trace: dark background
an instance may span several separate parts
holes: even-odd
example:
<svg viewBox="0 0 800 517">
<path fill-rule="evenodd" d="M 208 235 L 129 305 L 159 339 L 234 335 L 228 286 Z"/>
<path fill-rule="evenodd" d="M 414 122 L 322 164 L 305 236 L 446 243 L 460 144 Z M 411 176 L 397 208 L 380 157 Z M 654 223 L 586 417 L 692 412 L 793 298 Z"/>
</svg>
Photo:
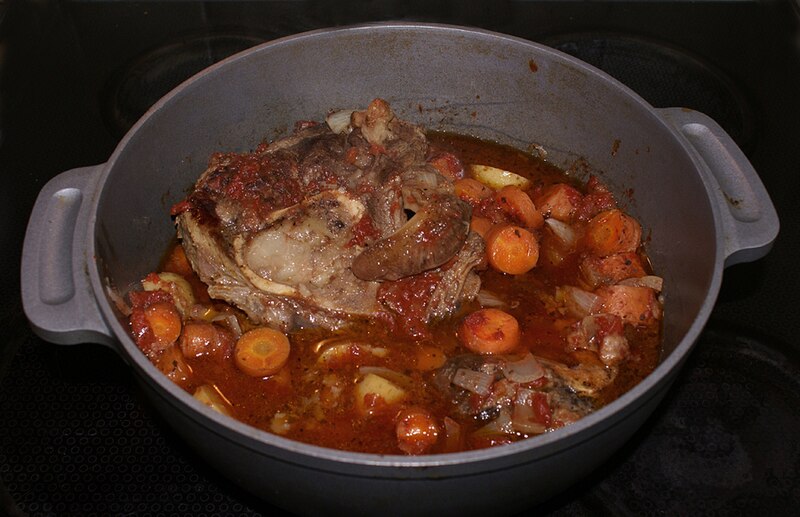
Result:
<svg viewBox="0 0 800 517">
<path fill-rule="evenodd" d="M 632 2 L 501 1 L 493 2 L 319 2 L 298 0 L 281 2 L 0 2 L 0 264 L 7 280 L 0 299 L 0 510 L 17 515 L 277 515 L 281 512 L 243 492 L 209 469 L 150 409 L 120 358 L 98 345 L 60 347 L 43 342 L 28 330 L 19 298 L 19 261 L 26 220 L 39 189 L 51 178 L 67 169 L 105 162 L 124 133 L 152 103 L 185 78 L 227 55 L 261 42 L 312 29 L 378 20 L 414 20 L 476 26 L 541 42 L 577 56 L 612 74 L 657 107 L 682 106 L 705 112 L 720 123 L 738 143 L 761 176 L 781 217 L 781 233 L 771 253 L 759 262 L 728 267 L 712 318 L 675 387 L 654 416 L 626 447 L 594 475 L 529 514 L 558 515 L 794 514 L 800 499 L 800 355 L 797 292 L 798 211 L 795 206 L 800 170 L 800 9 L 794 1 Z"/>
</svg>

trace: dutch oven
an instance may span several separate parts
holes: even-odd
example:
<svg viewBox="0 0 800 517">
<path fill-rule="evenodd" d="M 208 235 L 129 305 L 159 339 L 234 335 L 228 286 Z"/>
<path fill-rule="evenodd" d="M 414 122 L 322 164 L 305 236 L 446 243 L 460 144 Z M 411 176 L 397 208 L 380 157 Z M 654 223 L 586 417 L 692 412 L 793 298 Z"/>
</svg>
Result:
<svg viewBox="0 0 800 517">
<path fill-rule="evenodd" d="M 561 491 L 606 461 L 638 428 L 663 398 L 706 322 L 719 290 L 724 266 L 757 259 L 768 251 L 778 232 L 778 217 L 758 176 L 731 138 L 713 121 L 699 112 L 678 108 L 655 109 L 623 85 L 593 67 L 547 47 L 513 37 L 475 29 L 428 24 L 387 23 L 315 31 L 269 42 L 226 59 L 188 80 L 155 104 L 121 141 L 107 163 L 63 172 L 41 190 L 28 226 L 22 261 L 22 292 L 25 311 L 34 330 L 45 340 L 62 344 L 93 342 L 110 345 L 130 366 L 152 405 L 202 458 L 241 486 L 278 506 L 303 514 L 499 514 L 522 510 Z M 386 99 L 399 116 L 435 129 L 470 134 L 527 149 L 533 145 L 560 167 L 589 164 L 647 230 L 646 248 L 656 270 L 664 279 L 663 359 L 653 373 L 619 399 L 574 424 L 528 440 L 484 450 L 417 457 L 390 456 L 345 452 L 297 443 L 236 422 L 209 409 L 163 376 L 136 347 L 112 299 L 155 268 L 175 232 L 168 209 L 185 195 L 214 151 L 247 151 L 264 139 L 286 135 L 297 120 L 320 119 L 331 110 L 366 106 L 375 96 Z M 587 167 L 572 167 L 577 175 Z"/>
</svg>

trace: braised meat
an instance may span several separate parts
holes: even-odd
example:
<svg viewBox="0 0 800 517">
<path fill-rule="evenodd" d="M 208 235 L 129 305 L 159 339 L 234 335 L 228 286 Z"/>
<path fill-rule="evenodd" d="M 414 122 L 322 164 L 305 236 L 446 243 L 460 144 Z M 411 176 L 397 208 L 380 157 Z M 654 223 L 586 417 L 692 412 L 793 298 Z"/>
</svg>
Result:
<svg viewBox="0 0 800 517">
<path fill-rule="evenodd" d="M 285 330 L 310 326 L 335 328 L 354 317 L 391 317 L 397 310 L 379 294 L 381 285 L 420 275 L 431 281 L 427 296 L 419 300 L 416 313 L 423 323 L 451 314 L 462 302 L 475 296 L 481 284 L 473 269 L 483 258 L 483 239 L 470 232 L 471 206 L 454 195 L 453 183 L 429 163 L 429 144 L 422 129 L 396 117 L 386 102 L 376 98 L 365 110 L 331 114 L 325 123 L 302 123 L 290 137 L 260 145 L 252 154 L 216 154 L 186 199 L 173 208 L 179 236 L 191 265 L 208 288 L 211 297 L 224 300 L 244 310 L 254 323 L 271 325 Z"/>
</svg>

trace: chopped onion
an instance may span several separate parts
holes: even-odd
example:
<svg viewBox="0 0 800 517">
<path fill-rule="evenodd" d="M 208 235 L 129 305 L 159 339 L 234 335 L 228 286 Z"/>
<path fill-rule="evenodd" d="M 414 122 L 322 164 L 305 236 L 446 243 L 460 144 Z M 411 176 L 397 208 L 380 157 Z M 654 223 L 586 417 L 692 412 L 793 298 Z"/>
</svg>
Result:
<svg viewBox="0 0 800 517">
<path fill-rule="evenodd" d="M 515 402 L 511 420 L 511 426 L 515 431 L 530 434 L 539 434 L 544 433 L 547 429 L 546 425 L 539 421 L 533 407 L 531 399 L 536 391 L 525 388 L 520 388 L 517 393 L 517 397 Z"/>
<path fill-rule="evenodd" d="M 596 336 L 598 329 L 597 321 L 597 317 L 591 315 L 582 319 L 579 325 L 585 336 L 587 342 L 591 340 Z"/>
<path fill-rule="evenodd" d="M 575 245 L 577 241 L 577 236 L 574 229 L 569 225 L 552 217 L 545 219 L 545 222 L 553 233 L 562 243 L 568 247 L 571 247 Z"/>
<path fill-rule="evenodd" d="M 219 313 L 211 307 L 205 305 L 199 304 L 194 304 L 189 311 L 189 315 L 191 319 L 198 320 L 209 321 L 216 317 Z"/>
<path fill-rule="evenodd" d="M 337 347 L 347 347 L 352 346 L 370 352 L 379 357 L 384 357 L 388 351 L 388 350 L 382 347 L 374 347 L 361 340 L 349 337 L 335 336 L 318 341 L 312 348 L 313 351 L 318 354 L 323 353 L 327 350 Z"/>
<path fill-rule="evenodd" d="M 500 365 L 495 362 L 485 361 L 478 365 L 478 371 L 487 374 L 494 376 L 498 371 Z"/>
<path fill-rule="evenodd" d="M 490 393 L 492 384 L 494 380 L 494 376 L 486 373 L 464 368 L 459 368 L 455 373 L 452 380 L 453 384 L 474 393 L 484 396 Z"/>
<path fill-rule="evenodd" d="M 527 434 L 543 434 L 547 429 L 544 424 L 534 421 L 535 415 L 533 408 L 531 406 L 524 404 L 515 404 L 511 420 L 511 428 L 515 431 Z"/>
<path fill-rule="evenodd" d="M 402 387 L 408 389 L 413 388 L 414 384 L 413 380 L 408 376 L 385 367 L 373 366 L 363 366 L 359 368 L 359 372 L 363 375 L 372 374 L 377 375 Z"/>
<path fill-rule="evenodd" d="M 275 434 L 280 435 L 284 435 L 290 431 L 292 426 L 290 422 L 289 415 L 283 412 L 279 412 L 274 414 L 270 424 L 270 430 Z"/>
<path fill-rule="evenodd" d="M 491 166 L 478 164 L 472 164 L 470 167 L 471 176 L 475 179 L 495 190 L 499 190 L 506 186 L 516 186 L 523 189 L 527 188 L 530 184 L 530 180 L 524 177 L 512 172 Z"/>
<path fill-rule="evenodd" d="M 489 400 L 487 405 L 474 414 L 473 417 L 477 422 L 488 422 L 494 420 L 499 414 L 503 407 L 503 406 L 498 403 L 495 403 L 495 401 Z"/>
<path fill-rule="evenodd" d="M 444 425 L 446 437 L 445 440 L 445 452 L 452 452 L 460 449 L 462 429 L 459 423 L 449 417 L 444 417 Z"/>
<path fill-rule="evenodd" d="M 351 116 L 354 110 L 342 110 L 329 114 L 326 118 L 326 122 L 332 131 L 337 134 L 345 133 L 350 124 Z"/>
<path fill-rule="evenodd" d="M 333 343 L 340 341 L 340 337 L 331 337 L 318 341 L 312 348 L 314 352 L 318 354 L 326 348 Z"/>
<path fill-rule="evenodd" d="M 317 363 L 329 363 L 335 360 L 357 355 L 370 354 L 377 357 L 386 357 L 390 351 L 386 348 L 380 347 L 375 347 L 360 341 L 349 338 L 334 337 L 322 340 L 315 344 L 313 350 L 318 354 Z"/>
<path fill-rule="evenodd" d="M 475 431 L 475 435 L 479 437 L 485 437 L 500 434 L 513 434 L 511 410 L 507 407 L 503 407 L 496 418 L 489 423 Z"/>
<path fill-rule="evenodd" d="M 480 304 L 482 308 L 504 308 L 509 307 L 507 303 L 499 298 L 495 293 L 488 291 L 482 288 L 477 295 L 477 299 Z"/>
<path fill-rule="evenodd" d="M 635 287 L 647 287 L 659 292 L 663 289 L 663 278 L 651 275 L 635 278 L 628 278 L 617 283 L 620 285 Z"/>
<path fill-rule="evenodd" d="M 224 314 L 224 313 L 217 316 L 212 319 L 213 322 L 221 322 L 225 323 L 228 328 L 232 331 L 237 339 L 243 334 L 241 327 L 235 315 L 231 314 Z"/>
<path fill-rule="evenodd" d="M 560 286 L 556 292 L 556 297 L 566 308 L 572 314 L 579 317 L 583 317 L 598 311 L 602 303 L 600 297 L 595 294 L 573 286 Z"/>
<path fill-rule="evenodd" d="M 507 362 L 502 366 L 502 370 L 505 377 L 510 381 L 518 383 L 528 383 L 540 379 L 546 373 L 543 367 L 529 351 L 521 360 L 511 362 Z"/>
<path fill-rule="evenodd" d="M 219 390 L 215 385 L 209 385 L 205 384 L 198 387 L 195 391 L 193 395 L 194 398 L 214 410 L 226 416 L 232 416 L 230 409 L 232 405 L 227 399 Z"/>
<path fill-rule="evenodd" d="M 130 316 L 132 310 L 130 306 L 126 303 L 124 299 L 115 289 L 108 285 L 107 284 L 106 290 L 108 297 L 112 302 L 119 312 L 125 316 Z"/>
</svg>

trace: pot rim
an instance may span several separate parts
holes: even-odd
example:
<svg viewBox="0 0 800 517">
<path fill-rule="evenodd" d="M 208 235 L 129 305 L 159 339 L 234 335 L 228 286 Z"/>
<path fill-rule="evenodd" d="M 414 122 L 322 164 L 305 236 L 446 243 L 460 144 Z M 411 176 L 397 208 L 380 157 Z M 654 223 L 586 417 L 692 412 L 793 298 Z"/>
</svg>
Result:
<svg viewBox="0 0 800 517">
<path fill-rule="evenodd" d="M 160 396 L 178 402 L 189 416 L 200 425 L 212 422 L 216 433 L 231 432 L 248 441 L 239 440 L 240 444 L 260 453 L 264 452 L 263 445 L 289 454 L 283 460 L 300 463 L 318 460 L 331 462 L 324 467 L 317 461 L 314 468 L 333 471 L 340 464 L 386 468 L 423 468 L 472 465 L 476 468 L 496 468 L 495 460 L 523 454 L 530 461 L 555 454 L 614 426 L 613 415 L 631 406 L 638 407 L 659 394 L 672 380 L 698 338 L 710 315 L 721 285 L 723 262 L 721 241 L 722 231 L 719 212 L 715 203 L 710 203 L 717 240 L 715 248 L 714 270 L 700 310 L 681 340 L 646 378 L 615 400 L 572 424 L 548 433 L 510 444 L 472 451 L 418 456 L 386 455 L 345 451 L 312 445 L 288 439 L 256 428 L 220 414 L 199 402 L 160 372 L 137 348 L 121 323 L 106 295 L 107 286 L 96 258 L 87 272 L 101 312 L 117 340 L 116 349 L 144 380 L 155 381 Z M 88 257 L 97 257 L 96 240 L 94 236 L 98 207 L 106 188 L 107 179 L 128 143 L 149 120 L 191 85 L 205 77 L 220 73 L 252 54 L 310 39 L 327 38 L 367 31 L 419 31 L 457 34 L 528 47 L 612 84 L 624 93 L 627 98 L 651 114 L 652 118 L 679 141 L 698 170 L 703 167 L 684 141 L 653 107 L 629 88 L 599 69 L 555 49 L 518 37 L 478 28 L 434 23 L 410 22 L 377 22 L 308 31 L 265 42 L 231 56 L 207 68 L 183 82 L 155 103 L 132 127 L 119 143 L 100 174 L 97 194 L 94 198 L 89 227 Z M 708 182 L 703 178 L 704 187 L 709 190 Z"/>
</svg>

